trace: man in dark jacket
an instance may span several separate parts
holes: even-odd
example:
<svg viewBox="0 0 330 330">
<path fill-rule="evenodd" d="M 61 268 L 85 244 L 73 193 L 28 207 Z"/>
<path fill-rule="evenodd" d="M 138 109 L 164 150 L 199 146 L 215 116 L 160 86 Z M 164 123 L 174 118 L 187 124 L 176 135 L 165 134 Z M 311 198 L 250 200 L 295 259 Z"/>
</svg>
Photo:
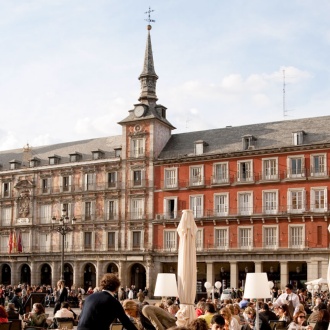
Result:
<svg viewBox="0 0 330 330">
<path fill-rule="evenodd" d="M 15 307 L 18 311 L 20 315 L 23 315 L 24 313 L 23 307 L 21 299 L 22 293 L 22 289 L 20 288 L 16 288 L 14 291 L 14 296 L 11 301 L 15 306 Z"/>
<path fill-rule="evenodd" d="M 269 309 L 269 305 L 266 303 L 264 303 L 262 309 L 260 311 L 259 315 L 260 315 L 265 318 L 268 322 L 272 320 L 278 320 L 278 318 L 276 314 L 270 310 Z"/>
<path fill-rule="evenodd" d="M 136 330 L 135 325 L 130 321 L 121 304 L 114 296 L 120 286 L 120 280 L 114 273 L 108 273 L 102 277 L 100 286 L 102 291 L 94 293 L 86 298 L 80 316 L 77 330 L 109 330 L 111 323 L 118 319 L 122 323 L 124 328 L 128 330 Z"/>
</svg>

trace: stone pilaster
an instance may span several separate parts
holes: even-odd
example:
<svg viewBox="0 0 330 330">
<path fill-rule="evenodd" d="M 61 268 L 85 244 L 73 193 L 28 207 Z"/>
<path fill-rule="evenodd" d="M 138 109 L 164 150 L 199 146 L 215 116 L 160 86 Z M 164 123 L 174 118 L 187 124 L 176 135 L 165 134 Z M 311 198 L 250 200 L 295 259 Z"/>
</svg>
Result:
<svg viewBox="0 0 330 330">
<path fill-rule="evenodd" d="M 238 269 L 237 262 L 230 262 L 230 286 L 233 288 L 237 288 L 238 286 Z"/>
</svg>

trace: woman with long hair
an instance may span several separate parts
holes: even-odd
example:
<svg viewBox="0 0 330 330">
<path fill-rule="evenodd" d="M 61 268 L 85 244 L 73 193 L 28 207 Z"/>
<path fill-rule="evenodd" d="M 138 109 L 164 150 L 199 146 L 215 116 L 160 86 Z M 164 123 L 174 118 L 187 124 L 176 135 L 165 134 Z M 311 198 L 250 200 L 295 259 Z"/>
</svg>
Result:
<svg viewBox="0 0 330 330">
<path fill-rule="evenodd" d="M 36 303 L 34 304 L 33 305 L 33 311 L 27 314 L 25 314 L 25 318 L 24 321 L 26 321 L 27 325 L 31 326 L 35 326 L 42 327 L 46 324 L 47 316 L 46 317 L 44 306 L 40 303 Z"/>
<path fill-rule="evenodd" d="M 231 312 L 229 308 L 225 307 L 223 307 L 219 312 L 219 313 L 225 320 L 226 324 L 228 324 L 229 330 L 240 330 L 241 327 L 240 327 L 239 323 L 236 318 L 233 317 Z"/>
<path fill-rule="evenodd" d="M 317 321 L 314 327 L 314 330 L 327 330 L 329 325 L 330 319 L 330 315 L 328 311 L 329 310 L 323 309 L 322 308 L 319 312 Z"/>
<path fill-rule="evenodd" d="M 285 321 L 286 325 L 285 326 L 289 324 L 292 320 L 291 316 L 290 315 L 289 308 L 287 304 L 282 304 L 284 305 L 279 306 L 277 310 L 277 314 L 279 322 L 280 321 Z"/>
</svg>

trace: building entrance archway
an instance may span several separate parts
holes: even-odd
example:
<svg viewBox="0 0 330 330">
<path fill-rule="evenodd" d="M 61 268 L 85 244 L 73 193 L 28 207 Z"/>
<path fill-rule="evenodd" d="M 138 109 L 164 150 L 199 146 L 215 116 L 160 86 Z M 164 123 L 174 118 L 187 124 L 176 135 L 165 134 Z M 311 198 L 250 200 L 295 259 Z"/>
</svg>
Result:
<svg viewBox="0 0 330 330">
<path fill-rule="evenodd" d="M 31 285 L 31 270 L 29 265 L 25 264 L 23 264 L 21 268 L 20 281 L 20 283 L 25 283 Z"/>
<path fill-rule="evenodd" d="M 66 263 L 64 265 L 64 276 L 65 286 L 71 288 L 73 284 L 73 268 L 70 264 Z"/>
<path fill-rule="evenodd" d="M 43 285 L 51 285 L 52 275 L 52 273 L 51 268 L 49 264 L 43 264 L 41 268 L 41 272 L 40 279 L 41 279 L 40 284 Z"/>
<path fill-rule="evenodd" d="M 130 285 L 134 285 L 135 286 L 135 290 L 138 291 L 140 289 L 144 290 L 146 286 L 146 270 L 144 266 L 141 264 L 137 263 L 132 265 L 130 275 L 131 282 Z"/>
<path fill-rule="evenodd" d="M 2 267 L 1 274 L 1 283 L 5 285 L 7 285 L 11 284 L 11 269 L 9 265 L 8 264 L 4 264 Z"/>
<path fill-rule="evenodd" d="M 96 284 L 96 270 L 94 265 L 90 263 L 89 263 L 85 265 L 84 270 L 84 289 L 87 293 L 89 287 L 95 288 Z"/>
</svg>

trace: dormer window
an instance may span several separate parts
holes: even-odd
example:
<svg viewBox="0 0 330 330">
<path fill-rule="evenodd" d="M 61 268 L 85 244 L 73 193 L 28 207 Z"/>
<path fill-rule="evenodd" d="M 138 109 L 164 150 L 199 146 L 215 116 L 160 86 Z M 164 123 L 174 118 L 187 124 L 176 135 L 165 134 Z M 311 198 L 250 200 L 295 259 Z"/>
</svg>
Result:
<svg viewBox="0 0 330 330">
<path fill-rule="evenodd" d="M 82 158 L 82 154 L 77 152 L 74 153 L 70 154 L 69 153 L 70 158 L 70 162 L 77 162 L 81 160 Z"/>
<path fill-rule="evenodd" d="M 99 149 L 95 151 L 92 151 L 93 160 L 103 159 L 105 155 L 105 152 Z"/>
<path fill-rule="evenodd" d="M 20 168 L 22 163 L 20 161 L 13 159 L 15 160 L 13 160 L 9 162 L 10 164 L 10 168 L 11 170 L 18 169 Z"/>
<path fill-rule="evenodd" d="M 157 107 L 156 105 L 156 110 L 159 116 L 161 116 L 161 117 L 166 119 L 166 109 L 168 108 L 163 107 L 165 106 L 159 105 Z"/>
<path fill-rule="evenodd" d="M 246 135 L 242 137 L 243 150 L 250 150 L 255 148 L 256 141 L 257 139 L 252 135 Z"/>
<path fill-rule="evenodd" d="M 115 150 L 115 157 L 121 157 L 122 148 L 120 147 L 121 148 L 117 148 L 113 149 Z"/>
<path fill-rule="evenodd" d="M 49 165 L 55 165 L 60 163 L 60 161 L 61 157 L 57 155 L 55 155 L 48 157 L 49 159 Z"/>
<path fill-rule="evenodd" d="M 194 142 L 195 146 L 194 148 L 195 152 L 195 155 L 200 155 L 204 153 L 204 146 L 205 146 L 209 145 L 205 142 L 206 141 L 200 140 Z"/>
<path fill-rule="evenodd" d="M 36 167 L 40 165 L 40 159 L 36 157 L 35 157 L 31 159 L 29 163 L 30 167 Z"/>
<path fill-rule="evenodd" d="M 303 131 L 292 132 L 293 145 L 301 145 L 305 142 L 303 141 L 304 139 L 304 135 L 307 134 Z"/>
</svg>

